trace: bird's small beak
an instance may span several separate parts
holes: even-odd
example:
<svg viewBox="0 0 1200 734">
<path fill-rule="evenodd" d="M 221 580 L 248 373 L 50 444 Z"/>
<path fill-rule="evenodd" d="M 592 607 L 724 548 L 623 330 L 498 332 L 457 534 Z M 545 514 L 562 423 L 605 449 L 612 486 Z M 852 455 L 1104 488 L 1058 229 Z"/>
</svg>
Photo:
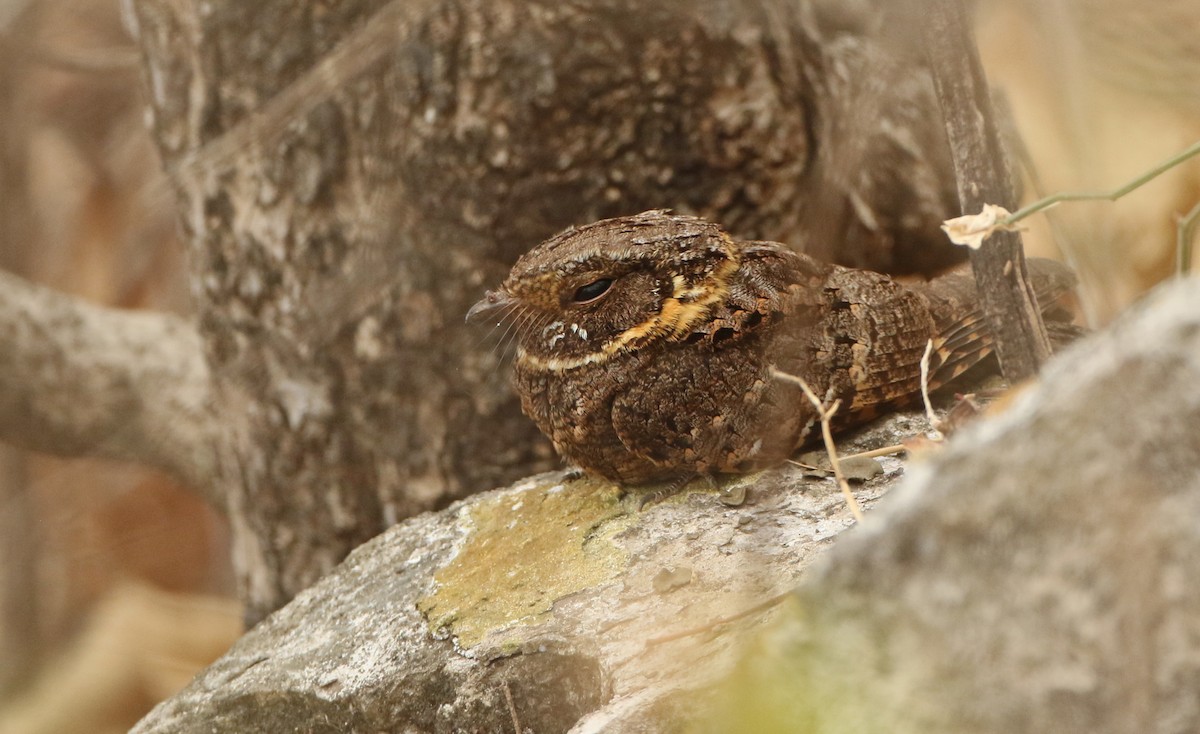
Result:
<svg viewBox="0 0 1200 734">
<path fill-rule="evenodd" d="M 482 324 L 486 323 L 499 313 L 501 314 L 515 303 L 515 299 L 504 290 L 497 291 L 487 291 L 483 299 L 474 304 L 467 312 L 466 317 L 468 323 Z"/>
</svg>

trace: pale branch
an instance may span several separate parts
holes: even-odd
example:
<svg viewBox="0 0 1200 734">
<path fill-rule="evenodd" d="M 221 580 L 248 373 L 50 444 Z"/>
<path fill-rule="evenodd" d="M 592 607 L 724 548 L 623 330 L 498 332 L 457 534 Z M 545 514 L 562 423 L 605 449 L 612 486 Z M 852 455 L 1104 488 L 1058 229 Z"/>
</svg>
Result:
<svg viewBox="0 0 1200 734">
<path fill-rule="evenodd" d="M 977 51 L 963 0 L 931 0 L 923 25 L 928 57 L 950 144 L 962 212 L 980 212 L 987 203 L 1013 209 L 1016 195 L 991 104 L 990 92 Z M 986 321 L 995 338 L 995 347 L 1003 375 L 1012 383 L 1033 376 L 1050 354 L 1049 342 L 1028 277 L 1020 237 L 1016 232 L 996 232 L 982 248 L 971 250 L 970 257 Z"/>
<path fill-rule="evenodd" d="M 199 336 L 190 324 L 173 315 L 109 309 L 31 283 L 0 270 L 0 384 L 0 439 L 23 448 L 64 456 L 88 456 L 130 460 L 163 469 L 213 501 L 211 478 L 214 474 L 216 419 L 212 409 L 212 383 Z"/>
<path fill-rule="evenodd" d="M 839 457 L 839 461 L 844 462 L 856 459 L 862 459 L 875 458 L 903 453 L 907 451 L 907 447 L 902 444 L 897 444 Z"/>
<path fill-rule="evenodd" d="M 930 360 L 933 348 L 933 341 L 929 339 L 920 362 L 921 374 L 921 395 L 927 418 L 931 426 L 930 439 L 937 441 L 943 440 L 944 436 L 940 429 L 940 422 L 933 409 L 929 389 Z"/>
<path fill-rule="evenodd" d="M 786 465 L 755 475 L 752 502 L 729 508 L 711 491 L 689 492 L 637 511 L 607 482 L 546 473 L 503 489 L 477 494 L 444 510 L 411 517 L 356 549 L 337 569 L 253 629 L 189 687 L 161 705 L 134 729 L 135 733 L 290 731 L 318 719 L 331 731 L 445 731 L 450 721 L 457 731 L 513 732 L 515 711 L 525 732 L 673 731 L 661 717 L 682 695 L 705 690 L 730 673 L 738 651 L 763 624 L 786 607 L 781 591 L 793 588 L 812 561 L 829 548 L 833 536 L 856 526 L 837 489 Z M 871 506 L 884 489 L 903 475 L 897 461 L 892 471 L 864 486 L 863 499 Z M 660 585 L 655 582 L 668 569 L 694 571 L 683 581 Z M 688 710 L 701 719 L 706 708 Z"/>
</svg>

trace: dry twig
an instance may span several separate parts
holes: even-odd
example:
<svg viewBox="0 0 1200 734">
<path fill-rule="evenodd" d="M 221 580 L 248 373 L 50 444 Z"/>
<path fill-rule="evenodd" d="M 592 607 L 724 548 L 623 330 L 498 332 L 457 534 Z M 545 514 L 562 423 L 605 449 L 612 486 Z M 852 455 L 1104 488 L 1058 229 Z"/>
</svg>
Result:
<svg viewBox="0 0 1200 734">
<path fill-rule="evenodd" d="M 772 377 L 792 383 L 800 387 L 806 396 L 816 409 L 820 418 L 823 440 L 837 482 L 855 519 L 861 524 L 863 518 L 863 514 L 842 472 L 831 430 L 830 419 L 836 412 L 841 403 L 840 399 L 826 407 L 803 378 L 771 368 Z"/>
<path fill-rule="evenodd" d="M 1200 154 L 1200 141 L 1183 150 L 1126 183 L 1113 189 L 1100 191 L 1078 191 L 1060 192 L 1040 199 L 1012 213 L 1001 207 L 986 202 L 979 213 L 956 217 L 945 221 L 942 227 L 953 243 L 977 249 L 995 232 L 1018 231 L 1017 224 L 1032 215 L 1052 208 L 1063 202 L 1086 201 L 1116 201 L 1154 179 L 1165 172 Z M 1190 264 L 1190 243 L 1192 230 L 1200 213 L 1199 203 L 1186 214 L 1181 217 L 1178 226 L 1177 239 L 1179 247 L 1178 262 L 1180 272 L 1186 272 L 1185 264 Z"/>
<path fill-rule="evenodd" d="M 921 393 L 927 417 L 931 427 L 930 438 L 935 441 L 940 441 L 945 438 L 940 428 L 941 422 L 933 411 L 928 388 L 930 360 L 933 347 L 933 340 L 928 340 L 920 365 L 921 371 Z"/>
<path fill-rule="evenodd" d="M 907 447 L 902 444 L 897 444 L 857 453 L 841 457 L 840 461 L 847 461 L 857 459 L 862 459 L 875 458 L 900 453 L 907 451 Z"/>
<path fill-rule="evenodd" d="M 505 680 L 502 686 L 505 698 L 514 728 L 515 734 L 522 734 L 522 727 L 516 709 L 509 682 Z"/>
</svg>

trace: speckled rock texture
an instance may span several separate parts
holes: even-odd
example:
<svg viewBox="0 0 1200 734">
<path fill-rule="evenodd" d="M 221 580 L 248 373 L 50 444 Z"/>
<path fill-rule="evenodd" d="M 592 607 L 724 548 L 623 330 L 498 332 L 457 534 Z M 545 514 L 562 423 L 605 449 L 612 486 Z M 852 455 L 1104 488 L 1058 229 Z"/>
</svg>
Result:
<svg viewBox="0 0 1200 734">
<path fill-rule="evenodd" d="M 731 671 L 745 636 L 773 614 L 778 600 L 796 585 L 805 567 L 854 521 L 833 479 L 806 476 L 803 468 L 791 466 L 734 480 L 716 491 L 698 481 L 679 494 L 638 510 L 640 498 L 601 481 L 552 473 L 467 499 L 441 512 L 412 518 L 355 551 L 334 573 L 250 631 L 232 650 L 179 695 L 159 707 L 138 727 L 137 732 L 344 731 L 511 731 L 514 710 L 522 726 L 535 732 L 606 730 L 619 725 L 657 731 L 681 720 L 673 707 L 680 694 L 714 684 Z M 898 415 L 845 443 L 846 451 L 889 443 L 929 428 L 922 416 Z M 857 487 L 857 499 L 867 508 L 904 473 L 899 458 L 881 458 L 882 473 Z"/>
</svg>

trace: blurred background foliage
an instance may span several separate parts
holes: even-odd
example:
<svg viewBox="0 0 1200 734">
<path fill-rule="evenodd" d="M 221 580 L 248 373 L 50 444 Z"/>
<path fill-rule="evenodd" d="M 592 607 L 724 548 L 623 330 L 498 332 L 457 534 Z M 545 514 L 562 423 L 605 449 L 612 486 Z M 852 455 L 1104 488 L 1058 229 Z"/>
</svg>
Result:
<svg viewBox="0 0 1200 734">
<path fill-rule="evenodd" d="M 88 459 L 62 460 L 0 446 L 0 732 L 123 732 L 154 704 L 184 685 L 194 672 L 225 650 L 240 632 L 240 610 L 234 598 L 224 521 L 195 496 L 158 472 L 130 464 Z M 145 127 L 137 52 L 121 20 L 118 3 L 93 0 L 38 0 L 0 5 L 0 264 L 0 266 L 38 283 L 105 305 L 187 313 L 188 303 L 182 248 L 177 241 L 172 195 Z"/>
</svg>

